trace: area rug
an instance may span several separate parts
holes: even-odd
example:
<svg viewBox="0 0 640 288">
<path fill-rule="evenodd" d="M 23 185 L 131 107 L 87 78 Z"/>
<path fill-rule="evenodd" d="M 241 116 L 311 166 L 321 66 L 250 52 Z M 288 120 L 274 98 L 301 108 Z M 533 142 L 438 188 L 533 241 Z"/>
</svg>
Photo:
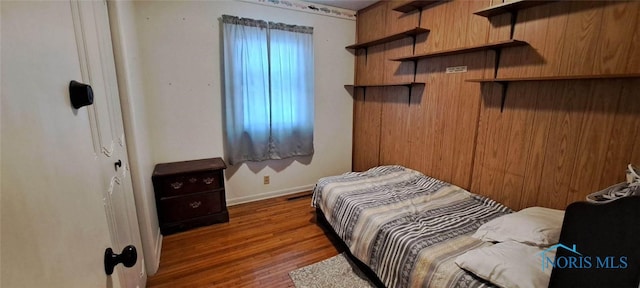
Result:
<svg viewBox="0 0 640 288">
<path fill-rule="evenodd" d="M 289 272 L 289 276 L 293 281 L 296 288 L 331 288 L 331 287 L 367 288 L 374 287 L 367 279 L 361 271 L 342 254 L 333 257 L 311 265 L 303 267 L 293 271 Z"/>
</svg>

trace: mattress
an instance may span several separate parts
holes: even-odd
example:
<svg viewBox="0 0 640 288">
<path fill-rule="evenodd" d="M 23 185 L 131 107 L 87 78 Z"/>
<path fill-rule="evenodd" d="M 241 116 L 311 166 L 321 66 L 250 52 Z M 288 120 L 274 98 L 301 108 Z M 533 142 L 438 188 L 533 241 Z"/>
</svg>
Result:
<svg viewBox="0 0 640 288">
<path fill-rule="evenodd" d="M 481 225 L 495 218 L 511 212 L 509 208 L 488 198 L 471 193 L 459 187 L 401 166 L 381 166 L 362 172 L 352 172 L 320 179 L 313 190 L 312 206 L 320 209 L 336 233 L 346 244 L 353 255 L 368 266 L 387 287 L 492 287 L 488 283 L 461 269 L 454 262 L 455 258 L 466 251 L 492 244 L 469 237 Z"/>
</svg>

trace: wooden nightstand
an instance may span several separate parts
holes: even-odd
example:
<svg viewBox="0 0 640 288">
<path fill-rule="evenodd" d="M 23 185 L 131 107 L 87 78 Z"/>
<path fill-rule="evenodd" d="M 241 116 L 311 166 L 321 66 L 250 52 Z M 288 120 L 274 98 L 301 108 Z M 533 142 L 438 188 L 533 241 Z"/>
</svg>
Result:
<svg viewBox="0 0 640 288">
<path fill-rule="evenodd" d="M 192 228 L 224 222 L 228 222 L 228 213 L 226 205 L 224 179 L 223 171 L 227 167 L 221 158 L 214 158 L 188 161 L 156 164 L 152 177 L 161 232 L 166 235 Z"/>
</svg>

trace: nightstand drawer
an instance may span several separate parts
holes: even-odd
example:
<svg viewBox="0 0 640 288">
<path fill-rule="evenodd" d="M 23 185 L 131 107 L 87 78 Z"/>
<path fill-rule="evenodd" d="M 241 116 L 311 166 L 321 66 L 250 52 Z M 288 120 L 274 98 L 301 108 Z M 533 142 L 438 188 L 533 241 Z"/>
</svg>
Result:
<svg viewBox="0 0 640 288">
<path fill-rule="evenodd" d="M 221 212 L 223 209 L 223 205 L 222 201 L 224 201 L 220 192 L 211 192 L 172 198 L 168 199 L 164 199 L 160 201 L 161 209 L 163 212 L 161 216 L 163 222 L 174 222 L 204 216 Z"/>
<path fill-rule="evenodd" d="M 163 178 L 160 182 L 161 187 L 160 188 L 162 198 L 188 194 L 221 188 L 223 185 L 221 169 L 220 171 L 211 171 L 173 176 Z"/>
</svg>

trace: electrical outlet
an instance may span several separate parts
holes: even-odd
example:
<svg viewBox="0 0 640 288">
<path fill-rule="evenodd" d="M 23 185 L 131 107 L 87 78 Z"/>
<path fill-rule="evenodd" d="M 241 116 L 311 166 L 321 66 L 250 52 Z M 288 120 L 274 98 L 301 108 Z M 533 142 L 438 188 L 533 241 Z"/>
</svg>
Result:
<svg viewBox="0 0 640 288">
<path fill-rule="evenodd" d="M 268 176 L 264 176 L 263 180 L 263 184 L 268 185 L 266 184 L 270 184 L 270 176 L 266 175 Z"/>
</svg>

